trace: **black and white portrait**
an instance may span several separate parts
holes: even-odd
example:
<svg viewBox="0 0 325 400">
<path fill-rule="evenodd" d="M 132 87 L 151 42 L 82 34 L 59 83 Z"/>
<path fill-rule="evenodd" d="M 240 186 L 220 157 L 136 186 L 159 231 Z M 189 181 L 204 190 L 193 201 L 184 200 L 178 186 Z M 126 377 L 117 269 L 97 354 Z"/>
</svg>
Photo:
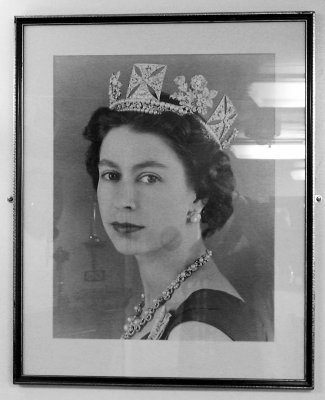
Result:
<svg viewBox="0 0 325 400">
<path fill-rule="evenodd" d="M 274 54 L 202 55 L 54 56 L 54 281 L 53 336 L 57 338 L 82 338 L 241 341 L 274 341 L 274 272 L 275 160 L 257 155 L 258 144 L 267 145 L 278 135 L 274 108 L 260 105 L 264 100 L 261 87 L 274 83 Z"/>
</svg>

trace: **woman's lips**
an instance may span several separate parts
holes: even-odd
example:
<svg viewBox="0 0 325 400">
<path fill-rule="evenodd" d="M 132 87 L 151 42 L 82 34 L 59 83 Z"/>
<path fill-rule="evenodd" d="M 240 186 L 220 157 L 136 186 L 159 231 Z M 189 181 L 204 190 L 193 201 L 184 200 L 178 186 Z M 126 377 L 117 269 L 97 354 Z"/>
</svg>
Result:
<svg viewBox="0 0 325 400">
<path fill-rule="evenodd" d="M 127 234 L 139 231 L 139 230 L 144 229 L 144 226 L 134 225 L 136 224 L 125 223 L 113 222 L 111 225 L 116 232 L 123 234 Z"/>
</svg>

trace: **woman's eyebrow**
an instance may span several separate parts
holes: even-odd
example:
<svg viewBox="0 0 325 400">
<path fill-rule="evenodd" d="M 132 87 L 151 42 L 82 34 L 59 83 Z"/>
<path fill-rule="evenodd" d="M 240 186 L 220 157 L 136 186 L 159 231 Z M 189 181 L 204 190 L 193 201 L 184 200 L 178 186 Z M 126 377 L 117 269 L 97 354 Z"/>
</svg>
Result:
<svg viewBox="0 0 325 400">
<path fill-rule="evenodd" d="M 160 168 L 167 168 L 167 165 L 164 164 L 153 160 L 148 160 L 134 165 L 132 169 L 135 171 L 140 169 L 144 169 L 149 167 L 149 168 L 153 167 Z"/>
<path fill-rule="evenodd" d="M 105 166 L 111 167 L 112 168 L 119 169 L 119 166 L 115 163 L 114 162 L 107 159 L 101 159 L 98 163 L 98 167 Z"/>
</svg>

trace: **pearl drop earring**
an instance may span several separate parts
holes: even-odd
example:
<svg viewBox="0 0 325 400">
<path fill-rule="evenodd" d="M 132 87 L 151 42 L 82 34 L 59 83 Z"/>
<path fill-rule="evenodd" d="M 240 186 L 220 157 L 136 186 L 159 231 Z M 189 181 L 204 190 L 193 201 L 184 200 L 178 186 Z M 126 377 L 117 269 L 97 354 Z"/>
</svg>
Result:
<svg viewBox="0 0 325 400">
<path fill-rule="evenodd" d="M 189 211 L 188 214 L 188 222 L 195 223 L 199 223 L 201 220 L 201 214 L 199 212 L 193 211 Z"/>
</svg>

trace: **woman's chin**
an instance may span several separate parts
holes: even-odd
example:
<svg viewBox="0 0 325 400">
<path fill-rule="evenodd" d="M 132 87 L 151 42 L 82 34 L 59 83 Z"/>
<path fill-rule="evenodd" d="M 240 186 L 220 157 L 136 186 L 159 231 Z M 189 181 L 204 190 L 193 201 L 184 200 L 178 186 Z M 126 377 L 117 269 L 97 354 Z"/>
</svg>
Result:
<svg viewBox="0 0 325 400">
<path fill-rule="evenodd" d="M 147 245 L 139 243 L 139 241 L 128 240 L 124 239 L 120 239 L 116 240 L 115 238 L 111 238 L 111 240 L 116 250 L 120 253 L 124 255 L 131 255 L 135 256 L 135 255 L 144 253 L 148 251 L 147 246 Z"/>
<path fill-rule="evenodd" d="M 137 249 L 136 249 L 130 246 L 115 246 L 115 249 L 120 253 L 124 255 L 134 256 L 140 253 L 139 252 Z"/>
</svg>

